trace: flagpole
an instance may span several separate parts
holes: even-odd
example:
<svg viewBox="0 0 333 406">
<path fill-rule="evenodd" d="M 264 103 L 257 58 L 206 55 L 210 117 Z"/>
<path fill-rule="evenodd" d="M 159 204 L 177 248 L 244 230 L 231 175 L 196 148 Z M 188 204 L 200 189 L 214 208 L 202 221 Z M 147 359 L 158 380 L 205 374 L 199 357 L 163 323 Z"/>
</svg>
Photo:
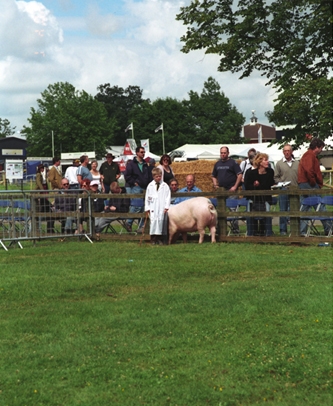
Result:
<svg viewBox="0 0 333 406">
<path fill-rule="evenodd" d="M 164 135 L 164 127 L 162 122 L 162 138 L 163 152 L 163 156 L 165 154 L 165 150 Z"/>
<path fill-rule="evenodd" d="M 131 123 L 132 131 L 132 139 L 134 139 L 134 128 L 133 123 Z"/>
</svg>

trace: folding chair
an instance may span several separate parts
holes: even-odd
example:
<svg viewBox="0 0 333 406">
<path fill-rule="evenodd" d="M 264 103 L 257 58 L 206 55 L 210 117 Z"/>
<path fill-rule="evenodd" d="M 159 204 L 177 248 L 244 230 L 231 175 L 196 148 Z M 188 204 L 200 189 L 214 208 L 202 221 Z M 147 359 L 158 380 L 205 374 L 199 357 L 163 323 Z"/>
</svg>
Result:
<svg viewBox="0 0 333 406">
<path fill-rule="evenodd" d="M 30 208 L 30 202 L 26 200 L 22 201 L 14 201 L 13 203 L 13 207 L 15 211 L 14 222 L 15 229 L 21 234 L 23 233 L 27 234 L 30 232 L 31 228 L 31 218 L 29 214 Z"/>
<path fill-rule="evenodd" d="M 301 234 L 307 237 L 310 236 L 319 236 L 320 233 L 315 224 L 315 220 L 321 219 L 318 217 L 314 217 L 310 215 L 301 217 Z M 318 196 L 313 196 L 309 197 L 303 198 L 301 205 L 300 211 L 308 212 L 314 209 L 316 212 L 320 210 L 322 199 Z"/>
<path fill-rule="evenodd" d="M 9 228 L 9 221 L 11 218 L 11 211 L 10 213 L 11 205 L 11 201 L 7 200 L 0 200 L 0 226 L 2 227 L 3 231 L 8 232 Z"/>
<path fill-rule="evenodd" d="M 246 219 L 244 216 L 240 215 L 241 216 L 233 217 L 227 217 L 227 224 L 229 228 L 228 236 L 231 235 L 240 235 L 240 233 L 237 221 L 246 221 Z M 238 212 L 240 207 L 246 205 L 247 208 L 247 199 L 239 199 L 227 198 L 226 201 L 226 207 L 230 210 L 234 212 Z"/>
<path fill-rule="evenodd" d="M 327 225 L 327 229 L 326 232 L 328 237 L 331 237 L 333 233 L 333 217 L 331 214 L 330 216 L 320 217 L 319 220 L 324 221 L 325 221 Z M 333 195 L 327 195 L 321 198 L 321 205 L 322 203 L 320 210 L 322 210 L 322 205 L 329 206 L 333 206 Z M 332 210 L 331 213 L 332 215 Z"/>
</svg>

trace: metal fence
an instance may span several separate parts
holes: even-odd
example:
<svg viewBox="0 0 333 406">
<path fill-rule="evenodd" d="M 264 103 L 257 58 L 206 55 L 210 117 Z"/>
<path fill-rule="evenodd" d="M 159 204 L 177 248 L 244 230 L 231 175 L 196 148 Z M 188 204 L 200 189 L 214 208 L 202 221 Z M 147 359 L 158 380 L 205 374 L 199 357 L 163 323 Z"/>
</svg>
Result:
<svg viewBox="0 0 333 406">
<path fill-rule="evenodd" d="M 76 190 L 72 192 L 55 191 L 51 192 L 31 191 L 1 191 L 0 196 L 0 244 L 7 251 L 7 245 L 17 244 L 22 248 L 21 242 L 26 240 L 59 239 L 63 240 L 68 237 L 82 238 L 93 243 L 95 218 L 104 218 L 108 219 L 102 238 L 121 240 L 133 240 L 148 239 L 149 220 L 145 222 L 145 232 L 143 236 L 134 232 L 126 232 L 125 221 L 132 217 L 138 221 L 145 217 L 145 213 L 95 213 L 93 209 L 95 198 L 111 198 L 106 194 L 92 194 L 85 191 Z M 238 235 L 230 232 L 230 227 L 233 219 L 243 221 L 246 228 L 246 222 L 251 217 L 274 218 L 277 222 L 280 216 L 288 216 L 290 224 L 290 233 L 285 239 L 275 235 L 269 239 L 270 242 L 293 241 L 297 242 L 304 241 L 300 235 L 300 222 L 305 213 L 300 211 L 300 197 L 306 192 L 296 188 L 288 190 L 259 191 L 247 191 L 231 192 L 239 199 L 252 195 L 274 195 L 276 199 L 280 194 L 289 195 L 290 203 L 290 212 L 273 211 L 249 212 L 245 209 L 230 211 L 227 200 L 231 196 L 230 192 L 220 190 L 209 193 L 191 193 L 191 197 L 202 196 L 212 198 L 217 206 L 218 220 L 217 231 L 218 241 L 240 241 L 239 236 L 246 236 L 246 232 Z M 332 218 L 331 206 L 328 212 L 311 212 L 312 216 L 319 219 L 324 216 Z M 263 237 L 246 237 L 247 242 L 264 241 Z M 307 195 L 318 195 L 318 190 L 306 190 Z M 321 190 L 320 195 L 326 195 L 332 194 L 331 190 Z M 130 198 L 143 198 L 145 195 L 125 195 Z M 176 193 L 180 197 L 188 197 L 188 193 Z M 123 198 L 124 195 L 112 195 L 113 198 Z M 317 238 L 311 237 L 307 242 L 314 242 Z"/>
</svg>

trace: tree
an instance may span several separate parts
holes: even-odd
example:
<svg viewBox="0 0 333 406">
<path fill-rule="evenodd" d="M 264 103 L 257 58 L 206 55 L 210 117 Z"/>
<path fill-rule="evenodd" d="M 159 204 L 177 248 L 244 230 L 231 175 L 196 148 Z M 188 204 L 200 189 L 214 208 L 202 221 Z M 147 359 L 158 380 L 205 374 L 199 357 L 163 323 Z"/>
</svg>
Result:
<svg viewBox="0 0 333 406">
<path fill-rule="evenodd" d="M 244 116 L 238 112 L 236 108 L 232 106 L 228 98 L 221 92 L 221 88 L 217 81 L 210 76 L 205 83 L 201 95 L 193 91 L 189 91 L 189 100 L 183 102 L 186 108 L 188 120 L 192 133 L 192 143 L 242 143 L 243 139 L 240 136 L 241 128 L 245 121 Z"/>
<path fill-rule="evenodd" d="M 333 86 L 330 76 L 333 56 L 331 46 L 332 24 L 332 0 L 278 0 L 267 2 L 260 0 L 239 0 L 236 8 L 233 0 L 195 0 L 187 7 L 182 7 L 176 18 L 188 26 L 187 32 L 181 39 L 185 44 L 182 49 L 183 53 L 198 49 L 205 49 L 205 53 L 214 53 L 220 56 L 219 71 L 241 72 L 240 78 L 248 77 L 256 69 L 267 78 L 267 84 L 271 84 L 278 94 L 276 107 L 266 115 L 278 125 L 296 124 L 296 128 L 287 136 L 298 144 L 304 141 L 304 133 L 313 132 L 324 137 L 332 132 L 332 115 L 331 100 L 327 95 L 332 94 Z"/>
<path fill-rule="evenodd" d="M 150 142 L 150 149 L 157 154 L 162 154 L 163 150 L 163 144 L 161 131 L 155 133 L 156 128 L 163 123 L 164 131 L 165 151 L 167 152 L 177 148 L 191 139 L 191 130 L 188 125 L 187 118 L 186 109 L 182 102 L 169 97 L 165 99 L 159 98 L 152 102 L 148 101 L 136 106 L 130 113 L 130 121 L 134 123 L 135 139 L 144 139 L 149 138 Z"/>
<path fill-rule="evenodd" d="M 8 119 L 4 119 L 0 118 L 0 138 L 6 137 L 15 134 L 15 131 L 16 127 L 14 127 L 12 128 Z"/>
<path fill-rule="evenodd" d="M 23 131 L 27 136 L 29 156 L 52 156 L 52 131 L 54 136 L 55 155 L 65 152 L 96 151 L 97 155 L 101 155 L 105 153 L 105 148 L 112 144 L 114 127 L 114 122 L 107 117 L 107 113 L 104 106 L 83 90 L 79 91 L 72 85 L 67 82 L 59 82 L 52 85 L 49 85 L 47 89 L 41 93 L 41 98 L 37 100 L 38 105 L 38 109 L 31 108 L 31 116 L 28 120 L 31 126 L 25 127 Z"/>
<path fill-rule="evenodd" d="M 99 92 L 96 94 L 95 99 L 102 103 L 105 107 L 109 118 L 115 120 L 115 124 L 114 143 L 117 145 L 124 145 L 126 138 L 125 129 L 130 123 L 130 113 L 133 108 L 140 105 L 146 101 L 150 101 L 142 98 L 142 94 L 143 92 L 139 86 L 128 86 L 125 90 L 121 87 L 115 86 L 111 87 L 109 83 L 106 84 L 101 85 L 97 88 Z"/>
</svg>

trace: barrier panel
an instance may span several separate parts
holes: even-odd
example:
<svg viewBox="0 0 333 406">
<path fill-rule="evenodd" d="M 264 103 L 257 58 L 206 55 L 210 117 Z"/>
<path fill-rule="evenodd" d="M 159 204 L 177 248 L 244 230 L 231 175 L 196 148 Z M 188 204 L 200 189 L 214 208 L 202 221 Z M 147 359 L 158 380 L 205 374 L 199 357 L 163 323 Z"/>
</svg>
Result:
<svg viewBox="0 0 333 406">
<path fill-rule="evenodd" d="M 93 212 L 94 200 L 98 198 L 109 199 L 111 194 L 94 194 L 81 190 L 72 191 L 26 191 L 1 191 L 0 196 L 0 244 L 7 251 L 6 243 L 17 244 L 22 248 L 21 242 L 27 240 L 58 239 L 63 240 L 68 237 L 83 238 L 91 242 L 95 235 L 94 228 L 96 219 L 106 218 L 107 222 L 102 238 L 121 240 L 141 240 L 149 238 L 149 220 L 145 217 L 145 213 L 139 213 Z M 305 242 L 300 233 L 300 222 L 305 213 L 300 211 L 300 199 L 302 195 L 313 196 L 318 196 L 318 190 L 300 190 L 296 188 L 291 188 L 287 190 L 251 191 L 226 192 L 222 189 L 212 192 L 191 193 L 191 197 L 203 196 L 214 199 L 217 209 L 218 216 L 217 241 L 241 241 L 240 237 L 246 237 L 246 241 L 251 242 L 265 241 L 274 242 L 288 241 L 293 242 Z M 227 200 L 232 196 L 240 201 L 249 196 L 261 196 L 263 195 L 272 195 L 276 197 L 280 195 L 289 195 L 290 203 L 290 211 L 286 212 L 274 211 L 246 211 L 246 207 L 236 211 L 230 211 Z M 247 236 L 246 231 L 246 224 L 249 219 L 254 218 L 274 218 L 276 223 L 280 217 L 288 217 L 290 221 L 290 234 L 284 238 L 280 236 L 272 235 L 269 239 L 263 236 Z M 135 232 L 127 232 L 125 221 L 131 218 L 138 220 L 145 218 L 145 233 L 140 235 Z M 228 229 L 234 218 L 244 222 L 245 232 L 234 235 Z M 311 212 L 311 216 L 315 219 L 329 218 L 332 223 L 332 206 L 326 211 Z M 332 195 L 332 191 L 328 189 L 320 189 L 320 196 Z M 321 237 L 308 237 L 307 242 L 316 242 Z M 125 195 L 128 198 L 143 198 L 145 195 Z M 189 197 L 189 193 L 178 193 L 172 196 Z M 112 198 L 123 198 L 123 195 L 112 195 Z"/>
</svg>

